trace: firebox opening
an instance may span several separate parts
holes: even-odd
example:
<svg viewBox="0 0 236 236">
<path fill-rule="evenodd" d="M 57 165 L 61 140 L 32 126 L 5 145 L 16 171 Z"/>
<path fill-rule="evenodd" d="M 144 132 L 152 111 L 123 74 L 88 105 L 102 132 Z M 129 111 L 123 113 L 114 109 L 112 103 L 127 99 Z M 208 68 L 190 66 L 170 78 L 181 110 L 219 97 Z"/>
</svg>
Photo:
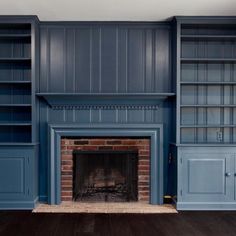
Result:
<svg viewBox="0 0 236 236">
<path fill-rule="evenodd" d="M 73 158 L 73 197 L 74 201 L 95 202 L 103 201 L 106 202 L 121 202 L 138 201 L 138 151 L 124 151 L 107 150 L 85 151 L 75 150 Z"/>
</svg>

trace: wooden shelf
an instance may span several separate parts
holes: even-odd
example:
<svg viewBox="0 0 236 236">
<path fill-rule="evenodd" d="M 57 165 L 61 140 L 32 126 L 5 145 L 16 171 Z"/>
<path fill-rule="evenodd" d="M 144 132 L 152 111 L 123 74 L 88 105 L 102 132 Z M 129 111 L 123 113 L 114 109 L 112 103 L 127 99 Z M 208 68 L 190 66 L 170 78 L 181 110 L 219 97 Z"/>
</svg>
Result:
<svg viewBox="0 0 236 236">
<path fill-rule="evenodd" d="M 236 82 L 220 82 L 214 81 L 216 82 L 211 81 L 207 82 L 201 81 L 203 82 L 199 81 L 192 81 L 194 82 L 189 81 L 191 82 L 183 81 L 181 82 L 180 83 L 180 84 L 185 85 L 236 85 Z"/>
<path fill-rule="evenodd" d="M 236 39 L 236 36 L 234 35 L 181 35 L 181 39 Z"/>
<path fill-rule="evenodd" d="M 0 39 L 4 38 L 5 40 L 5 38 L 8 39 L 20 39 L 23 38 L 21 39 L 27 38 L 31 38 L 31 34 L 0 34 Z"/>
<path fill-rule="evenodd" d="M 194 62 L 236 62 L 236 58 L 181 58 L 181 60 L 180 58 L 181 62 L 189 63 Z"/>
<path fill-rule="evenodd" d="M 229 143 L 230 142 L 225 143 L 227 142 L 212 143 L 208 142 L 210 143 L 187 143 L 175 144 L 171 144 L 179 147 L 225 147 L 230 146 L 228 147 L 236 146 L 236 143 L 231 142 Z"/>
<path fill-rule="evenodd" d="M 0 84 L 29 84 L 32 82 L 30 81 L 0 81 Z"/>
<path fill-rule="evenodd" d="M 204 105 L 195 105 L 188 104 L 184 105 L 180 105 L 180 107 L 236 107 L 236 103 L 235 105 L 230 105 L 224 104 L 226 105 L 221 104 L 219 105 L 211 104 L 213 105 L 208 104 Z"/>
<path fill-rule="evenodd" d="M 0 58 L 0 62 L 30 62 L 31 60 L 31 58 L 22 58 L 18 57 L 20 58 Z"/>
<path fill-rule="evenodd" d="M 31 126 L 32 125 L 31 122 L 9 122 L 3 123 L 5 122 L 0 122 L 0 126 Z"/>
<path fill-rule="evenodd" d="M 0 107 L 29 107 L 32 105 L 30 104 L 0 104 Z"/>
<path fill-rule="evenodd" d="M 215 124 L 213 125 L 180 125 L 180 128 L 230 128 L 235 127 L 236 129 L 236 124 L 232 125 L 225 125 Z"/>
<path fill-rule="evenodd" d="M 34 146 L 40 144 L 38 143 L 24 142 L 0 142 L 0 146 Z"/>
</svg>

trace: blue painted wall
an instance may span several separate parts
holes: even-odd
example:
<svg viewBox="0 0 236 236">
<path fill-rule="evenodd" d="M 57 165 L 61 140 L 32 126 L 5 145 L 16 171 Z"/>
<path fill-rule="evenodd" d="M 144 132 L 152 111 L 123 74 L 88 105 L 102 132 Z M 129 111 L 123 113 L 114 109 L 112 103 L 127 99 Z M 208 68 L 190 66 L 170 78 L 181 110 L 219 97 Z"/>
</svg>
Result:
<svg viewBox="0 0 236 236">
<path fill-rule="evenodd" d="M 171 60 L 171 28 L 169 23 L 74 23 L 61 23 L 45 22 L 41 24 L 40 33 L 40 78 L 38 92 L 67 92 L 104 93 L 108 92 L 113 93 L 134 93 L 173 92 L 173 87 L 171 71 L 172 67 Z M 40 179 L 39 188 L 41 200 L 46 200 L 47 196 L 47 171 L 48 165 L 47 124 L 56 122 L 67 123 L 164 123 L 164 141 L 165 175 L 164 179 L 165 193 L 167 190 L 167 165 L 169 142 L 172 141 L 172 106 L 171 101 L 166 101 L 160 105 L 160 109 L 151 111 L 145 110 L 52 110 L 45 101 L 40 100 Z"/>
</svg>

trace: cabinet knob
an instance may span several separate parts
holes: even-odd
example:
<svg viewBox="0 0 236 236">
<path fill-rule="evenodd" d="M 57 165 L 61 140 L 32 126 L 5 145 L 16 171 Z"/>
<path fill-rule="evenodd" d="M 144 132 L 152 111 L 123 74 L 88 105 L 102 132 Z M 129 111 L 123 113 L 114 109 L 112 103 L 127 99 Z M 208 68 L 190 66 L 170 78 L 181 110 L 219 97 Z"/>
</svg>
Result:
<svg viewBox="0 0 236 236">
<path fill-rule="evenodd" d="M 226 172 L 225 175 L 226 177 L 230 177 L 231 175 L 231 173 L 230 172 Z"/>
</svg>

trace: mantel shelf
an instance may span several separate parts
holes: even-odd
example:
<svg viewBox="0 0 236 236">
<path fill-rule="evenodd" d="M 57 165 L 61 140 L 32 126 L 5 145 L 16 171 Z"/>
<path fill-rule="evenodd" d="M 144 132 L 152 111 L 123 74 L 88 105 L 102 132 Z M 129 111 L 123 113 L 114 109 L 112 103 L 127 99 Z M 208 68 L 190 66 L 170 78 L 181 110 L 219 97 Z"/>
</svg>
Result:
<svg viewBox="0 0 236 236">
<path fill-rule="evenodd" d="M 164 100 L 175 95 L 174 93 L 37 93 L 36 95 L 45 99 L 50 106 L 57 109 L 68 108 L 74 108 L 83 109 L 94 108 L 101 109 L 99 108 L 108 109 L 113 109 L 118 108 L 122 109 L 122 107 L 130 109 L 138 109 L 136 108 L 142 109 L 146 107 L 148 109 L 152 109 L 159 104 Z"/>
</svg>

